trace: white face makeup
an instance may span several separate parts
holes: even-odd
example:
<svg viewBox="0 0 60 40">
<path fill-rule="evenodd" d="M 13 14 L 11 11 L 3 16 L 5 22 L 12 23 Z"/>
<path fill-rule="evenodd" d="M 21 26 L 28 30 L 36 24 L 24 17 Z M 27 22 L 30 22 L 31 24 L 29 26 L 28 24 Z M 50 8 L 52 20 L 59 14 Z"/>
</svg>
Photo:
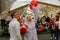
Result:
<svg viewBox="0 0 60 40">
<path fill-rule="evenodd" d="M 31 18 L 32 19 L 30 15 L 27 16 L 27 21 L 30 22 L 31 22 Z"/>
</svg>

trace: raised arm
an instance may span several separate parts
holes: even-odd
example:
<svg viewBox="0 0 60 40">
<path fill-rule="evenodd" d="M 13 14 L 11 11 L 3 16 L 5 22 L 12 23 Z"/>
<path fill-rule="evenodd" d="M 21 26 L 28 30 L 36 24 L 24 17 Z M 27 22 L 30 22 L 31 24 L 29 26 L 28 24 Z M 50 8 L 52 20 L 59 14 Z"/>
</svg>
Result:
<svg viewBox="0 0 60 40">
<path fill-rule="evenodd" d="M 36 23 L 39 16 L 39 11 L 38 7 L 36 7 L 32 6 L 32 7 L 34 14 L 34 19 L 35 23 Z"/>
</svg>

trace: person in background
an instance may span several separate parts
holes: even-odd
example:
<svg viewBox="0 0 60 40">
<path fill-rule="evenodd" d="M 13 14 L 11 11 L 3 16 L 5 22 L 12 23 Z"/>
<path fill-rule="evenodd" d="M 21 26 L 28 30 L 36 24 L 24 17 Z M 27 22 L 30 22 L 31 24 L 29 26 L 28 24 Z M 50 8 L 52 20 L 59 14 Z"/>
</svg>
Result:
<svg viewBox="0 0 60 40">
<path fill-rule="evenodd" d="M 55 40 L 59 40 L 59 36 L 60 26 L 60 12 L 58 12 L 56 17 L 55 28 L 56 26 L 55 31 L 56 37 L 57 39 Z"/>
<path fill-rule="evenodd" d="M 59 29 L 60 31 L 60 11 L 56 14 L 59 16 L 58 20 L 59 18 Z"/>
<path fill-rule="evenodd" d="M 50 19 L 46 14 L 45 18 L 46 16 L 46 20 L 45 20 L 48 24 L 50 21 Z"/>
<path fill-rule="evenodd" d="M 58 13 L 59 17 L 59 36 L 60 34 L 60 12 Z"/>
<path fill-rule="evenodd" d="M 49 28 L 49 24 L 50 20 L 49 16 L 45 15 L 46 19 L 45 20 L 47 28 L 48 26 Z"/>
<path fill-rule="evenodd" d="M 39 27 L 40 26 L 40 22 L 41 22 L 40 18 L 38 17 L 36 25 L 36 27 Z"/>
<path fill-rule="evenodd" d="M 6 20 L 5 19 L 1 19 L 1 22 L 2 30 L 4 30 L 3 36 L 7 37 L 8 36 L 8 32 L 6 24 Z"/>
<path fill-rule="evenodd" d="M 42 24 L 45 28 L 46 24 L 45 26 L 46 22 L 45 23 L 46 18 L 44 14 L 42 18 L 41 17 L 42 23 Z"/>
<path fill-rule="evenodd" d="M 1 19 L 1 24 L 2 28 L 1 29 L 3 30 L 6 24 L 6 20 L 5 19 Z"/>
<path fill-rule="evenodd" d="M 15 12 L 12 12 L 11 16 L 12 18 L 11 22 L 9 24 L 9 30 L 10 36 L 10 40 L 22 40 L 20 32 L 20 25 L 18 21 L 18 17 L 19 15 L 17 11 L 13 11 Z"/>
<path fill-rule="evenodd" d="M 55 16 L 51 15 L 50 22 L 49 23 L 50 25 L 49 29 L 51 33 L 51 38 L 49 39 L 53 39 L 53 35 L 55 40 L 56 38 L 55 33 L 54 29 L 55 31 L 54 21 L 54 17 Z"/>
<path fill-rule="evenodd" d="M 56 15 L 55 26 L 55 32 L 56 40 L 60 40 L 58 39 L 59 29 L 59 15 Z M 58 14 L 58 13 L 57 12 L 57 14 Z"/>
<path fill-rule="evenodd" d="M 7 16 L 6 20 L 7 24 L 7 26 L 12 19 L 13 18 L 9 15 L 10 16 Z"/>
<path fill-rule="evenodd" d="M 6 24 L 4 28 L 4 35 L 8 37 L 9 35 L 8 29 L 9 27 L 9 23 L 11 20 L 12 19 L 10 15 L 6 18 L 6 23 L 4 24 Z"/>
</svg>

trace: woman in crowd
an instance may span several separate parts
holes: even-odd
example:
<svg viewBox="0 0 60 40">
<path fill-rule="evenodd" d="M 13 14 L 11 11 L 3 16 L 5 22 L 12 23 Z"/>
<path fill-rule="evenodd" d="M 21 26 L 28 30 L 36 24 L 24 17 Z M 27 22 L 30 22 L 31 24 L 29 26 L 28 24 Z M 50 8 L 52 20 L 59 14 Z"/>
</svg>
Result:
<svg viewBox="0 0 60 40">
<path fill-rule="evenodd" d="M 59 37 L 60 26 L 60 12 L 58 12 L 56 17 L 55 26 L 56 27 L 55 30 L 56 40 L 60 40 L 59 39 L 58 35 Z"/>
<path fill-rule="evenodd" d="M 50 25 L 49 29 L 51 33 L 51 38 L 49 39 L 53 39 L 53 36 L 54 36 L 56 40 L 55 31 L 54 32 L 55 28 L 54 23 L 55 18 L 52 14 L 51 16 L 49 24 L 50 24 Z M 53 34 L 54 34 L 55 35 L 53 35 Z"/>
<path fill-rule="evenodd" d="M 55 32 L 56 40 L 58 40 L 58 36 L 59 28 L 59 16 L 57 14 L 55 24 Z"/>
<path fill-rule="evenodd" d="M 29 15 L 25 18 L 27 19 L 25 24 L 29 27 L 28 28 L 26 34 L 24 36 L 24 40 L 38 40 L 37 35 L 37 33 L 35 27 L 35 22 L 33 22 L 31 16 Z"/>
</svg>

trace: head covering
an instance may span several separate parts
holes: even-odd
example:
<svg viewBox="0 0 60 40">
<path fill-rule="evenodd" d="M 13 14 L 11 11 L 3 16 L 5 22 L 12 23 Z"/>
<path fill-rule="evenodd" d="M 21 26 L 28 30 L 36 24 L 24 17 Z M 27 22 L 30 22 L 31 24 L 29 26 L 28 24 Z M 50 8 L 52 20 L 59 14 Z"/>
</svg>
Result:
<svg viewBox="0 0 60 40">
<path fill-rule="evenodd" d="M 27 21 L 27 17 L 31 17 L 31 22 L 32 20 L 33 22 L 32 17 L 31 15 L 26 15 L 25 22 L 25 23 L 29 22 Z"/>
<path fill-rule="evenodd" d="M 30 16 L 32 15 L 27 14 L 29 15 L 26 15 L 26 18 L 29 17 L 33 18 Z"/>
</svg>

